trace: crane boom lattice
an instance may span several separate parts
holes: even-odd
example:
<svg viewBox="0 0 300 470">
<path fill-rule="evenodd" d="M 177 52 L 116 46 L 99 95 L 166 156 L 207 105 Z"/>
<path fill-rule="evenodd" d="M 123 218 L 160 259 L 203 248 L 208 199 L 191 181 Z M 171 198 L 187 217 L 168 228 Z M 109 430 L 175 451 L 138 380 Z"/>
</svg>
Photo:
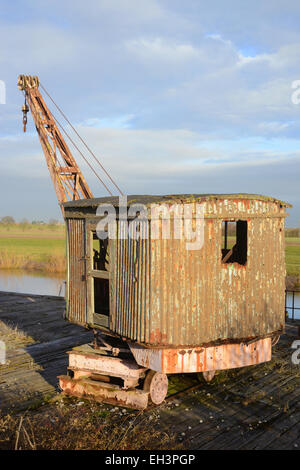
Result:
<svg viewBox="0 0 300 470">
<path fill-rule="evenodd" d="M 55 120 L 52 114 L 48 108 L 39 90 L 39 82 L 38 77 L 30 76 L 20 75 L 18 79 L 18 88 L 25 92 L 25 104 L 23 107 L 23 112 L 24 132 L 26 129 L 26 124 L 27 120 L 26 115 L 29 110 L 26 102 L 28 104 L 32 114 L 50 174 L 56 193 L 59 203 L 60 204 L 69 200 L 73 200 L 93 198 L 93 195 L 85 179 L 61 133 Z"/>
</svg>

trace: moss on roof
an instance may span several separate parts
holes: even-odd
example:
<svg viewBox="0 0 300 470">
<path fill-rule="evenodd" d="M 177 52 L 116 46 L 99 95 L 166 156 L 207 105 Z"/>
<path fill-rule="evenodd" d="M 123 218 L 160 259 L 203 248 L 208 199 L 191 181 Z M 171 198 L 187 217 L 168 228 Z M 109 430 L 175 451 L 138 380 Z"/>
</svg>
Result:
<svg viewBox="0 0 300 470">
<path fill-rule="evenodd" d="M 255 200 L 272 202 L 280 204 L 286 207 L 292 207 L 292 205 L 288 203 L 269 196 L 253 194 L 237 193 L 232 194 L 186 194 L 164 195 L 127 195 L 127 201 L 128 205 L 136 203 L 137 204 L 142 204 L 147 205 L 155 203 L 182 202 L 202 201 L 231 199 L 240 200 Z M 66 202 L 62 204 L 65 208 L 78 207 L 94 207 L 104 203 L 111 204 L 115 206 L 119 205 L 119 196 L 114 196 L 112 197 L 105 197 L 89 199 L 84 199 Z"/>
</svg>

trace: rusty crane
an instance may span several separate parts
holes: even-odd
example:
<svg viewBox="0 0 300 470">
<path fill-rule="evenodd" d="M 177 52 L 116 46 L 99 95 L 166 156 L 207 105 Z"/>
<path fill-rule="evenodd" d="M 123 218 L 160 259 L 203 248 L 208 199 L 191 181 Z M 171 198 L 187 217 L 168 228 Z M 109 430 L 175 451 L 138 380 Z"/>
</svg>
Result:
<svg viewBox="0 0 300 470">
<path fill-rule="evenodd" d="M 127 204 L 142 204 L 147 210 L 144 227 L 150 234 L 153 227 L 158 227 L 158 237 L 122 238 L 123 224 L 118 197 L 94 198 L 58 127 L 59 123 L 50 112 L 39 91 L 39 78 L 20 75 L 18 87 L 24 92 L 23 121 L 26 129 L 27 115 L 30 107 L 55 189 L 66 221 L 68 266 L 66 303 L 68 320 L 94 330 L 94 343 L 75 348 L 69 354 L 68 375 L 60 376 L 60 387 L 68 394 L 93 398 L 100 401 L 117 402 L 129 407 L 145 408 L 150 400 L 157 405 L 164 400 L 168 389 L 167 374 L 196 372 L 211 380 L 215 371 L 257 364 L 271 360 L 272 348 L 284 330 L 285 267 L 284 262 L 284 222 L 289 204 L 271 197 L 252 194 L 193 194 L 161 196 L 128 196 Z M 170 221 L 164 214 L 152 220 L 151 204 L 159 204 L 171 208 L 175 203 L 181 207 L 188 203 L 193 209 L 190 218 L 192 225 L 197 204 L 203 206 L 203 247 L 193 251 L 186 250 L 186 240 L 173 234 L 167 243 L 163 236 L 163 229 Z M 113 205 L 117 216 L 118 238 L 104 241 L 97 237 L 97 225 L 100 219 L 97 209 L 101 203 Z M 118 193 L 122 192 L 100 164 L 106 175 Z M 111 191 L 100 178 L 110 195 Z M 88 147 L 84 144 L 94 158 L 98 161 Z M 233 231 L 229 237 L 229 225 Z"/>
<path fill-rule="evenodd" d="M 38 76 L 32 76 L 20 75 L 18 78 L 18 88 L 24 93 L 25 101 L 22 108 L 24 132 L 26 131 L 27 121 L 27 112 L 31 111 L 50 174 L 63 215 L 64 215 L 64 209 L 62 203 L 69 201 L 73 201 L 93 198 L 93 194 L 82 173 L 63 136 L 60 129 L 65 133 L 90 168 L 104 186 L 108 193 L 112 195 L 111 191 L 101 178 L 95 169 L 80 150 L 74 141 L 68 134 L 63 127 L 50 111 L 43 98 L 39 89 L 40 84 Z M 64 117 L 99 165 L 119 193 L 123 193 L 106 170 L 76 131 L 70 122 L 45 89 L 44 90 L 49 98 Z"/>
</svg>

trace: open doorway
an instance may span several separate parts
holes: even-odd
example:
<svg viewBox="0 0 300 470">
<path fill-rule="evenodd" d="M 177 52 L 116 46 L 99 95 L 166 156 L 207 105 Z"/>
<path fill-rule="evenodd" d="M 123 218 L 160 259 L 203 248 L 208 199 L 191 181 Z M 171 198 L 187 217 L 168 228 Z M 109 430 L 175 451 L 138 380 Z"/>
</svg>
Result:
<svg viewBox="0 0 300 470">
<path fill-rule="evenodd" d="M 110 288 L 109 273 L 110 273 L 109 250 L 109 244 L 108 239 L 102 240 L 97 237 L 96 231 L 92 231 L 91 234 L 91 279 L 92 282 L 91 289 L 92 296 L 91 301 L 91 307 L 93 311 L 93 322 L 102 326 L 108 326 L 108 321 L 110 310 L 110 298 L 109 294 Z"/>
</svg>

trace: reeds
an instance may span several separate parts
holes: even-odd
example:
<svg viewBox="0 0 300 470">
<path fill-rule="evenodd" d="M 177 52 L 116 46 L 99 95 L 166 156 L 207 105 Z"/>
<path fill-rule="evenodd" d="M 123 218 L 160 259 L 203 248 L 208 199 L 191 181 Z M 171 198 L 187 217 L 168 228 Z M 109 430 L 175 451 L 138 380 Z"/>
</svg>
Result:
<svg viewBox="0 0 300 470">
<path fill-rule="evenodd" d="M 13 254 L 12 252 L 4 250 L 0 252 L 0 269 L 14 269 L 37 270 L 42 271 L 50 273 L 64 273 L 66 270 L 66 259 L 65 255 L 60 252 L 53 252 L 48 256 L 44 259 L 33 259 L 30 255 L 26 254 Z"/>
</svg>

